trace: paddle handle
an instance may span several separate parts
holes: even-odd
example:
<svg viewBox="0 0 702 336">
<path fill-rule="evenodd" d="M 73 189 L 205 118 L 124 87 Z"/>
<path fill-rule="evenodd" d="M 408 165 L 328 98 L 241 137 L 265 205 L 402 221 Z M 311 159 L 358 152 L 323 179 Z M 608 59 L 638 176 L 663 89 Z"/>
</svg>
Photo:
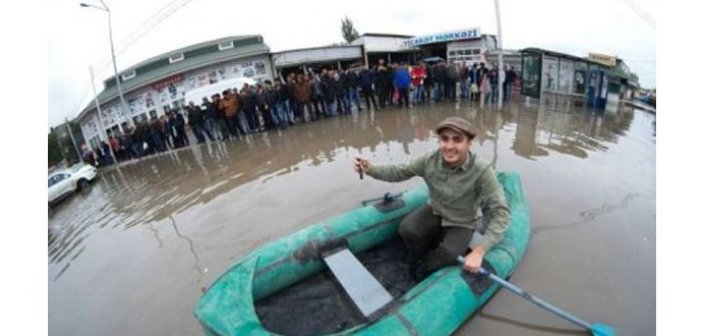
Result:
<svg viewBox="0 0 702 336">
<path fill-rule="evenodd" d="M 592 330 L 592 325 L 581 319 L 551 304 L 540 298 L 525 291 L 519 287 L 509 282 L 486 270 L 481 266 L 479 272 L 482 275 L 486 275 L 493 281 L 504 287 L 527 300 L 571 322 L 589 330 Z M 459 256 L 457 259 L 462 266 L 465 262 L 464 256 Z"/>
</svg>

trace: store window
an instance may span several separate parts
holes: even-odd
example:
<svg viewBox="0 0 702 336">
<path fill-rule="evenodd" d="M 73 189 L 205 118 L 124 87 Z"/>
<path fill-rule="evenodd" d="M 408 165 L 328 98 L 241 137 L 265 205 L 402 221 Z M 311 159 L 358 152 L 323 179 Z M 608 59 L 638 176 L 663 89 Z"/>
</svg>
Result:
<svg viewBox="0 0 702 336">
<path fill-rule="evenodd" d="M 125 81 L 133 78 L 137 75 L 136 74 L 135 70 L 131 70 L 130 72 L 125 73 L 121 75 L 122 81 Z"/>
<path fill-rule="evenodd" d="M 234 46 L 233 41 L 228 41 L 230 42 L 220 43 L 219 44 L 219 48 L 220 52 L 222 50 L 232 49 Z"/>
<path fill-rule="evenodd" d="M 170 56 L 169 58 L 169 62 L 170 64 L 184 60 L 184 54 L 182 53 L 179 54 Z"/>
</svg>

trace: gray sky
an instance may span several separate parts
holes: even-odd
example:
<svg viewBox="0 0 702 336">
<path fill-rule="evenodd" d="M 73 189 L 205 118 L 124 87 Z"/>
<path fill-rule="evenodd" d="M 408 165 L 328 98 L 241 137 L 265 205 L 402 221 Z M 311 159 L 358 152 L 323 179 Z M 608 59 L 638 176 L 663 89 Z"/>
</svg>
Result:
<svg viewBox="0 0 702 336">
<path fill-rule="evenodd" d="M 369 32 L 420 35 L 465 28 L 480 27 L 482 33 L 497 34 L 494 4 L 493 0 L 454 1 L 358 0 L 330 4 L 332 1 L 284 1 L 158 0 L 105 0 L 112 11 L 112 24 L 119 71 L 145 59 L 171 50 L 208 40 L 233 35 L 260 34 L 272 51 L 311 47 L 341 42 L 340 20 L 345 15 L 351 18 L 360 34 Z M 656 41 L 655 14 L 658 0 L 500 0 L 504 49 L 538 47 L 584 56 L 591 52 L 615 55 L 623 59 L 638 76 L 643 87 L 654 87 L 656 82 Z M 102 81 L 112 73 L 106 13 L 96 9 L 79 7 L 80 1 L 100 5 L 99 0 L 49 0 L 48 30 L 48 126 L 53 126 L 77 115 L 93 97 L 90 85 L 89 65 L 95 67 L 96 89 L 102 91 Z"/>
</svg>

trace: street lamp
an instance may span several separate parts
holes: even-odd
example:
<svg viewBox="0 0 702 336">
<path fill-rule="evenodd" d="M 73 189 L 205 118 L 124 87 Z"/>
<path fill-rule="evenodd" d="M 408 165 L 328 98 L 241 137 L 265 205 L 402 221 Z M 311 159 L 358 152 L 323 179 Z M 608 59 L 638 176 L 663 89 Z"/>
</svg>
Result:
<svg viewBox="0 0 702 336">
<path fill-rule="evenodd" d="M 102 114 L 97 95 L 94 82 L 94 78 L 93 69 L 91 65 L 89 69 L 90 70 L 91 84 L 94 96 L 94 100 L 97 108 L 98 116 L 98 120 L 100 125 L 99 130 L 101 131 L 101 135 L 104 136 L 105 140 L 108 144 L 109 150 L 109 154 L 111 157 L 113 163 L 117 163 L 116 157 L 113 150 L 105 129 L 105 126 L 102 118 Z"/>
<path fill-rule="evenodd" d="M 505 79 L 504 76 L 506 73 L 503 68 L 503 55 L 502 42 L 501 25 L 499 4 L 499 0 L 494 0 L 496 16 L 498 35 L 497 45 L 498 51 L 498 72 L 497 70 L 498 78 L 498 109 L 502 108 L 503 97 L 505 93 L 503 91 L 504 85 L 503 83 Z"/>
<path fill-rule="evenodd" d="M 80 7 L 90 7 L 101 10 L 107 12 L 108 16 L 108 23 L 110 42 L 111 50 L 111 54 L 113 63 L 114 75 L 117 86 L 118 94 L 120 98 L 121 108 L 124 111 L 127 122 L 130 128 L 134 128 L 133 120 L 129 117 L 131 113 L 125 101 L 117 69 L 114 48 L 112 33 L 111 20 L 111 12 L 109 8 L 103 0 L 99 0 L 101 1 L 103 7 L 98 6 L 84 3 L 80 3 Z"/>
</svg>

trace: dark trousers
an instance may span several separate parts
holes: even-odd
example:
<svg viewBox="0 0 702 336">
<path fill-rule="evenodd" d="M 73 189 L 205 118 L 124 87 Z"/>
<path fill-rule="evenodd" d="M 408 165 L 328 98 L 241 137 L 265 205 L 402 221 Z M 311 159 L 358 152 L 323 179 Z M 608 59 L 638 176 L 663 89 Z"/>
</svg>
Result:
<svg viewBox="0 0 702 336">
<path fill-rule="evenodd" d="M 433 214 L 431 206 L 427 205 L 414 211 L 405 217 L 400 224 L 399 233 L 408 249 L 410 262 L 417 262 L 415 274 L 418 280 L 425 278 L 435 271 L 444 266 L 455 265 L 457 256 L 466 254 L 473 234 L 473 230 L 461 227 L 441 227 L 442 218 Z"/>
<path fill-rule="evenodd" d="M 249 128 L 252 132 L 258 128 L 259 128 L 259 119 L 256 113 L 255 107 L 249 107 L 244 109 Z"/>
<path fill-rule="evenodd" d="M 245 134 L 244 130 L 239 122 L 237 114 L 232 116 L 227 116 L 226 118 L 227 128 L 226 133 L 230 134 L 224 138 L 229 138 L 230 135 L 232 138 L 239 137 L 243 136 Z"/>
<path fill-rule="evenodd" d="M 405 107 L 409 107 L 409 102 L 408 98 L 409 94 L 409 88 L 398 88 L 399 95 L 398 100 L 398 104 L 401 108 L 404 100 L 404 105 Z"/>
<path fill-rule="evenodd" d="M 390 90 L 388 88 L 382 87 L 381 87 L 378 93 L 378 97 L 379 103 L 380 108 L 385 108 L 387 103 L 388 103 L 388 99 Z"/>
<path fill-rule="evenodd" d="M 322 115 L 326 116 L 327 114 L 323 98 L 323 96 L 314 96 L 313 94 L 312 99 L 312 103 L 314 107 L 315 113 L 318 116 L 322 116 Z M 320 107 L 321 104 L 321 109 Z"/>
<path fill-rule="evenodd" d="M 272 129 L 277 125 L 274 125 L 274 124 L 271 112 L 270 107 L 266 105 L 259 105 L 259 110 L 264 120 L 265 126 L 264 126 L 266 130 Z"/>
<path fill-rule="evenodd" d="M 303 111 L 303 117 L 304 115 L 304 109 L 305 107 L 311 120 L 315 120 L 319 118 L 319 114 L 314 110 L 312 103 L 308 99 L 308 101 L 300 103 L 300 110 Z"/>
<path fill-rule="evenodd" d="M 362 93 L 364 97 L 366 105 L 366 108 L 370 110 L 371 106 L 371 102 L 372 102 L 372 106 L 376 111 L 377 109 L 377 105 L 374 93 L 372 87 L 365 87 L 362 89 Z"/>
<path fill-rule="evenodd" d="M 444 86 L 444 98 L 453 100 L 457 97 L 455 97 L 456 93 L 456 81 L 448 79 L 445 83 Z"/>
</svg>

